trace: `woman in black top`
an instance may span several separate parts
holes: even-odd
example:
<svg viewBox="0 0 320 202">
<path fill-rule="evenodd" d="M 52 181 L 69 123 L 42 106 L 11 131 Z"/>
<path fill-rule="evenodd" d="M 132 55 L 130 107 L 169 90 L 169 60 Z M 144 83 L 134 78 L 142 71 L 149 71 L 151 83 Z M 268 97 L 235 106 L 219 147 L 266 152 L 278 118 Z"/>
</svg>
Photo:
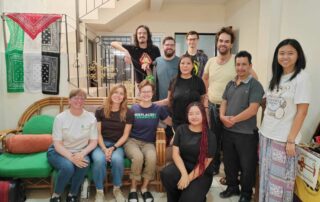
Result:
<svg viewBox="0 0 320 202">
<path fill-rule="evenodd" d="M 187 106 L 187 114 L 188 124 L 181 125 L 177 128 L 173 144 L 173 156 L 174 164 L 170 164 L 161 171 L 161 180 L 167 192 L 167 201 L 170 202 L 202 202 L 206 200 L 206 195 L 210 188 L 212 182 L 213 164 L 213 158 L 216 148 L 216 141 L 215 137 L 208 128 L 207 120 L 205 110 L 202 104 L 198 102 L 194 102 Z"/>
<path fill-rule="evenodd" d="M 187 123 L 185 112 L 188 105 L 192 102 L 203 102 L 206 91 L 205 86 L 203 80 L 194 74 L 194 69 L 192 57 L 188 55 L 182 55 L 179 62 L 179 68 L 178 72 L 177 77 L 173 78 L 173 79 L 170 83 L 168 91 L 168 96 L 166 99 L 156 102 L 157 104 L 164 105 L 169 105 L 172 110 L 172 117 L 174 131 L 181 124 Z"/>
</svg>

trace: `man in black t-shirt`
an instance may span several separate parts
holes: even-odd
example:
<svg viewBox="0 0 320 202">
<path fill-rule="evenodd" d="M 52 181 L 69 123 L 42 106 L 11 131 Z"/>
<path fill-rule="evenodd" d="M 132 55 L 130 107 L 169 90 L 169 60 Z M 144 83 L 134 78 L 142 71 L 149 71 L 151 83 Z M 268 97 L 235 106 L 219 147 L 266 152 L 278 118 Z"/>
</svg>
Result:
<svg viewBox="0 0 320 202">
<path fill-rule="evenodd" d="M 133 64 L 135 71 L 135 82 L 140 83 L 147 75 L 151 75 L 153 66 L 153 62 L 156 58 L 160 56 L 160 51 L 157 46 L 153 45 L 151 32 L 148 27 L 144 25 L 137 26 L 134 36 L 134 45 L 126 45 L 116 41 L 111 43 L 112 47 L 124 52 L 125 52 L 125 62 L 128 64 Z"/>
</svg>

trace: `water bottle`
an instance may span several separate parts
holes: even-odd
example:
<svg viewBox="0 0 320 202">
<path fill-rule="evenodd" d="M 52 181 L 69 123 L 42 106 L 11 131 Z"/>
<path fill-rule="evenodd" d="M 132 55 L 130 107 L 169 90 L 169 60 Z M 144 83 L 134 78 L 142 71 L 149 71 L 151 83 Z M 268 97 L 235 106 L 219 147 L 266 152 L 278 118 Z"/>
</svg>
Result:
<svg viewBox="0 0 320 202">
<path fill-rule="evenodd" d="M 81 199 L 89 199 L 89 181 L 86 177 L 84 181 L 85 182 L 83 182 L 81 194 Z"/>
</svg>

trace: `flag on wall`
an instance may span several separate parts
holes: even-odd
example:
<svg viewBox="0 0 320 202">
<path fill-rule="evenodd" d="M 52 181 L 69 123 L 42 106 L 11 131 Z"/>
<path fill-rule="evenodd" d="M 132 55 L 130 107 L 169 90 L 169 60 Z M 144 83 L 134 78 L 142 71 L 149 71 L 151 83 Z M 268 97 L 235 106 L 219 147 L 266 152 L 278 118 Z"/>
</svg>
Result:
<svg viewBox="0 0 320 202">
<path fill-rule="evenodd" d="M 59 94 L 60 48 L 60 37 L 61 15 L 34 14 L 14 13 L 7 14 L 6 20 L 10 33 L 10 38 L 6 52 L 7 78 L 7 92 L 24 92 L 25 89 L 28 92 L 41 92 L 45 94 Z"/>
</svg>

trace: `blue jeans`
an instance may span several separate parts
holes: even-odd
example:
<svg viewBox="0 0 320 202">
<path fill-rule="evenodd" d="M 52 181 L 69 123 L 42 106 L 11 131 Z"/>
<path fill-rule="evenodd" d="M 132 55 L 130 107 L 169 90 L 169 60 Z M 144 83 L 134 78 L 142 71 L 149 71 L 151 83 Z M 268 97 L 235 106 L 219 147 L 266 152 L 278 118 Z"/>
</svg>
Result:
<svg viewBox="0 0 320 202">
<path fill-rule="evenodd" d="M 107 162 L 106 159 L 104 152 L 102 151 L 100 147 L 96 147 L 96 149 L 91 153 L 92 165 L 92 169 L 93 179 L 95 183 L 97 189 L 103 189 L 103 183 L 106 176 L 106 167 L 108 163 L 112 164 L 111 165 L 111 169 L 113 181 L 113 185 L 116 186 L 121 186 L 122 184 L 122 179 L 124 171 L 124 151 L 122 147 L 117 148 L 112 154 L 111 161 L 111 162 Z M 113 142 L 104 140 L 106 147 L 110 147 L 111 146 L 115 144 Z"/>
<path fill-rule="evenodd" d="M 54 193 L 61 194 L 64 192 L 66 186 L 70 183 L 71 183 L 70 194 L 74 195 L 78 195 L 81 186 L 90 167 L 88 164 L 88 166 L 84 168 L 80 168 L 75 165 L 69 160 L 55 151 L 54 147 L 49 147 L 47 155 L 49 163 L 58 171 L 55 181 L 54 192 Z M 89 163 L 90 161 L 89 156 L 85 156 L 85 158 Z"/>
</svg>

